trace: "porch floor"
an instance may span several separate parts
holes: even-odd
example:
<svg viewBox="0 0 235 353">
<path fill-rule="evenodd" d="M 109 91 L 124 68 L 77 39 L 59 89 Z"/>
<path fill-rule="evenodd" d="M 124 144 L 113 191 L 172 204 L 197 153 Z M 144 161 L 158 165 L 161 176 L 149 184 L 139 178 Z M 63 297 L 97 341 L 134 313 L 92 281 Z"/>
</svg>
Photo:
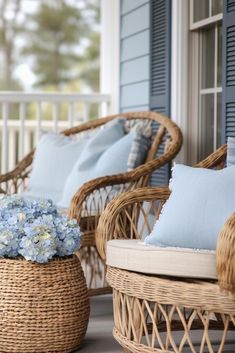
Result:
<svg viewBox="0 0 235 353">
<path fill-rule="evenodd" d="M 84 341 L 81 347 L 78 352 L 81 353 L 122 353 L 122 349 L 116 342 L 112 336 L 113 321 L 112 295 L 105 295 L 91 298 L 91 312 L 89 324 L 87 333 Z"/>
<path fill-rule="evenodd" d="M 113 320 L 112 299 L 111 295 L 105 295 L 107 296 L 93 297 L 91 300 L 91 314 L 87 333 L 84 341 L 80 349 L 75 353 L 121 353 L 123 352 L 121 348 L 115 341 L 112 336 Z M 235 353 L 235 342 L 234 333 L 229 335 L 230 342 L 226 349 L 223 353 Z M 184 353 L 188 353 L 191 351 L 186 349 L 185 348 Z M 215 342 L 217 334 L 214 331 L 214 336 Z M 195 341 L 197 341 L 197 337 L 195 335 Z"/>
</svg>

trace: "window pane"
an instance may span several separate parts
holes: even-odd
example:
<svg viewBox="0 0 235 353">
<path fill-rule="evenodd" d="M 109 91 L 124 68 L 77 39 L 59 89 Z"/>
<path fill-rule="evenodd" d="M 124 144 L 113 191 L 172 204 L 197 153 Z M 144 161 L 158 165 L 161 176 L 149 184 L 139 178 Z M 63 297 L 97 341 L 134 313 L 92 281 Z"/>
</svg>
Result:
<svg viewBox="0 0 235 353">
<path fill-rule="evenodd" d="M 201 88 L 210 88 L 214 87 L 214 69 L 215 43 L 215 37 L 214 32 L 215 30 L 212 26 L 211 28 L 203 29 L 202 32 L 202 56 L 201 83 Z"/>
<path fill-rule="evenodd" d="M 200 160 L 206 157 L 213 152 L 214 138 L 214 95 L 212 94 L 206 94 L 201 96 L 201 109 L 200 124 L 200 128 L 199 133 L 200 131 L 199 148 L 199 154 Z"/>
<path fill-rule="evenodd" d="M 194 12 L 193 20 L 194 22 L 199 21 L 208 17 L 209 17 L 209 0 L 194 0 L 194 4 L 193 8 Z"/>
<path fill-rule="evenodd" d="M 222 13 L 222 0 L 212 0 L 212 15 L 216 15 L 217 14 Z"/>
<path fill-rule="evenodd" d="M 218 25 L 218 57 L 217 62 L 218 60 L 217 71 L 217 86 L 220 87 L 222 86 L 222 25 Z"/>
<path fill-rule="evenodd" d="M 222 123 L 221 118 L 222 102 L 221 104 L 222 100 L 222 95 L 223 94 L 219 93 L 217 95 L 217 138 L 216 145 L 217 143 L 217 148 L 221 146 L 221 127 Z"/>
</svg>

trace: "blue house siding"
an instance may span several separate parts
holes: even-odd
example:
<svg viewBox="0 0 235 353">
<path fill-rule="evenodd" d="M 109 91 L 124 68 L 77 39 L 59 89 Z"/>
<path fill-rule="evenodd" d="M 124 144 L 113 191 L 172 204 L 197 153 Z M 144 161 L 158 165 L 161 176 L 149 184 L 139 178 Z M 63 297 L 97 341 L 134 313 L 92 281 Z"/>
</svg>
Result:
<svg viewBox="0 0 235 353">
<path fill-rule="evenodd" d="M 149 91 L 150 83 L 150 5 L 150 0 L 122 0 L 121 3 L 120 28 L 121 28 L 120 57 L 120 111 L 149 110 L 150 93 Z"/>
<path fill-rule="evenodd" d="M 120 112 L 131 111 L 152 110 L 165 113 L 169 117 L 170 107 L 170 16 L 171 0 L 121 0 L 120 29 Z M 169 174 L 169 166 L 165 166 L 153 173 L 151 180 L 151 185 L 164 185 L 168 184 Z M 158 129 L 157 124 L 153 124 L 153 129 Z M 163 153 L 163 146 L 160 146 L 160 153 Z"/>
</svg>

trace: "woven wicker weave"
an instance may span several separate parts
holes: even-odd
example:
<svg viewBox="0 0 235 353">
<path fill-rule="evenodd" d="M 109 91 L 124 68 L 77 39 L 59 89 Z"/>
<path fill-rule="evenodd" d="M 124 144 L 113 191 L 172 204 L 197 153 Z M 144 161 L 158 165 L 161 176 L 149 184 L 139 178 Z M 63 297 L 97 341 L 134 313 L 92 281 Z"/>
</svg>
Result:
<svg viewBox="0 0 235 353">
<path fill-rule="evenodd" d="M 117 341 L 125 348 L 125 352 L 146 353 L 183 353 L 187 350 L 193 353 L 222 353 L 228 340 L 227 336 L 230 331 L 235 338 L 235 213 L 225 224 L 220 234 L 217 249 L 217 269 L 219 281 L 196 280 L 149 275 L 137 273 L 116 268 L 108 267 L 107 274 L 107 279 L 113 290 L 115 328 L 113 332 Z M 100 218 L 96 236 L 97 247 L 102 258 L 106 259 L 106 242 L 111 239 L 127 238 L 140 239 L 144 231 L 150 232 L 151 228 L 148 222 L 150 213 L 155 215 L 157 221 L 163 205 L 171 194 L 168 188 L 151 188 L 147 187 L 124 193 L 110 203 Z M 218 168 L 223 167 L 226 156 L 226 146 L 223 146 L 218 150 L 195 167 Z M 215 348 L 212 343 L 213 330 L 219 330 L 215 335 L 219 345 Z M 197 329 L 197 336 L 198 346 L 193 338 L 193 333 Z"/>
<path fill-rule="evenodd" d="M 74 256 L 66 259 L 55 259 L 46 264 L 37 264 L 19 259 L 0 259 L 0 309 L 1 313 L 0 318 L 0 353 L 67 353 L 73 351 L 78 348 L 85 334 L 87 327 L 89 315 L 89 305 L 88 294 L 84 276 L 78 257 Z"/>
<path fill-rule="evenodd" d="M 150 120 L 155 126 L 152 143 L 147 156 L 146 163 L 129 172 L 117 175 L 101 177 L 88 182 L 76 192 L 70 206 L 69 213 L 70 217 L 77 219 L 84 233 L 83 241 L 83 245 L 80 252 L 80 257 L 87 281 L 88 287 L 91 295 L 108 293 L 110 290 L 105 280 L 105 266 L 96 249 L 94 235 L 98 222 L 101 213 L 109 202 L 116 196 L 124 191 L 147 185 L 150 177 L 153 172 L 170 161 L 176 156 L 182 145 L 182 136 L 179 128 L 169 119 L 160 114 L 153 112 L 134 112 L 110 116 L 80 125 L 64 131 L 65 135 L 79 134 L 89 130 L 96 129 L 102 125 L 117 117 L 122 117 L 132 121 Z M 16 193 L 26 187 L 31 168 L 33 157 L 33 152 L 32 152 L 20 162 L 13 171 L 0 176 L 0 192 L 7 193 Z M 94 216 L 94 208 L 97 212 Z"/>
</svg>

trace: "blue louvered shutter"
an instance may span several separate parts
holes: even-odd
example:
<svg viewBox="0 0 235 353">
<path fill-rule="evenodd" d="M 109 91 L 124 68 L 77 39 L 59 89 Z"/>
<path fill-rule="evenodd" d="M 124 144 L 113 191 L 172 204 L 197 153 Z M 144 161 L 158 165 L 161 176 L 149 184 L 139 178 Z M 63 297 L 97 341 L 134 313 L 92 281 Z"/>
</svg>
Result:
<svg viewBox="0 0 235 353">
<path fill-rule="evenodd" d="M 150 109 L 154 111 L 160 112 L 167 116 L 170 116 L 170 83 L 171 77 L 170 73 L 171 59 L 171 0 L 151 0 L 151 9 L 150 13 L 151 19 L 151 58 L 150 81 Z M 169 164 L 152 174 L 151 184 L 156 185 L 167 185 L 169 180 Z M 162 155 L 164 146 L 160 147 L 159 153 Z M 156 124 L 154 129 L 157 129 Z"/>
<path fill-rule="evenodd" d="M 222 143 L 226 143 L 228 135 L 235 137 L 235 0 L 224 0 L 223 21 L 223 82 L 222 105 Z"/>
</svg>

